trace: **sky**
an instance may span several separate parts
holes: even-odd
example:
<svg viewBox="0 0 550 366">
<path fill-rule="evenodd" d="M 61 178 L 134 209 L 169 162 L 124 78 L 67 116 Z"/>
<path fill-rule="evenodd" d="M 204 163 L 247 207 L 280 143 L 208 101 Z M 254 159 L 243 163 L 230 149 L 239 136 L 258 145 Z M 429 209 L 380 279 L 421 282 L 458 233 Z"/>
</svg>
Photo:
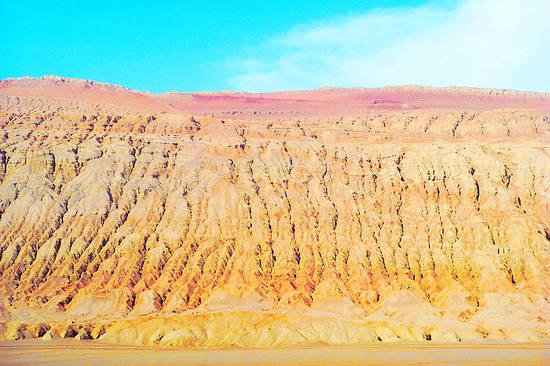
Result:
<svg viewBox="0 0 550 366">
<path fill-rule="evenodd" d="M 470 86 L 550 92 L 550 0 L 489 0 L 325 1 L 321 0 L 233 1 L 162 1 L 53 1 L 0 0 L 0 78 L 52 75 L 93 80 L 151 92 L 221 90 L 245 90 L 254 92 L 319 88 L 324 86 L 345 87 L 378 87 L 388 85 Z"/>
</svg>

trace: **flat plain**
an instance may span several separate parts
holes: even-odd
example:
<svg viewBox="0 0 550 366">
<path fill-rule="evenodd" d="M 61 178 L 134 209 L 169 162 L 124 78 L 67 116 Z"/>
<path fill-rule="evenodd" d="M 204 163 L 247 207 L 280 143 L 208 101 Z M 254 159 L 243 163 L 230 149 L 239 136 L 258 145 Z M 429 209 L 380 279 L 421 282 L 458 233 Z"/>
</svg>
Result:
<svg viewBox="0 0 550 366">
<path fill-rule="evenodd" d="M 458 345 L 440 344 L 408 343 L 346 347 L 301 347 L 276 349 L 200 350 L 167 349 L 155 347 L 144 347 L 103 344 L 91 341 L 58 340 L 49 342 L 43 342 L 39 340 L 27 340 L 23 341 L 5 341 L 0 343 L 1 365 L 13 365 L 67 364 L 76 365 L 104 365 L 108 364 L 127 365 L 260 365 L 488 365 L 542 365 L 550 363 L 550 344 L 519 344 L 509 343 L 463 344 Z"/>
</svg>

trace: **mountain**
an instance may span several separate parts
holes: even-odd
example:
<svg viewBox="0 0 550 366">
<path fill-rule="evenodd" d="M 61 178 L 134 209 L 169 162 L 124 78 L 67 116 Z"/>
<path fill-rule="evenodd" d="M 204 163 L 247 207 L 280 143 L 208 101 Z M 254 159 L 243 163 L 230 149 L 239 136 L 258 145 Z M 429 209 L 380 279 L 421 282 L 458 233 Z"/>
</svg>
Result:
<svg viewBox="0 0 550 366">
<path fill-rule="evenodd" d="M 377 89 L 337 88 L 257 94 L 240 92 L 151 94 L 91 81 L 48 77 L 0 80 L 0 339 L 75 337 L 99 339 L 106 342 L 211 347 L 270 347 L 307 344 L 357 344 L 404 340 L 448 342 L 519 341 L 549 341 L 550 326 L 550 96 L 546 94 L 465 88 L 391 87 Z"/>
<path fill-rule="evenodd" d="M 402 86 L 373 89 L 359 88 L 322 88 L 314 90 L 267 93 L 225 92 L 210 92 L 188 93 L 171 92 L 160 94 L 142 92 L 108 84 L 78 79 L 67 79 L 55 76 L 46 76 L 41 78 L 28 78 L 8 79 L 0 81 L 0 95 L 91 103 L 107 106 L 122 106 L 134 111 L 161 113 L 172 113 L 205 112 L 250 114 L 256 112 L 255 118 L 267 114 L 295 114 L 315 116 L 324 115 L 344 115 L 368 113 L 375 111 L 409 110 L 434 108 L 451 109 L 485 110 L 499 108 L 525 108 L 550 111 L 550 94 L 512 91 L 453 87 L 445 88 L 437 88 L 417 86 Z"/>
</svg>

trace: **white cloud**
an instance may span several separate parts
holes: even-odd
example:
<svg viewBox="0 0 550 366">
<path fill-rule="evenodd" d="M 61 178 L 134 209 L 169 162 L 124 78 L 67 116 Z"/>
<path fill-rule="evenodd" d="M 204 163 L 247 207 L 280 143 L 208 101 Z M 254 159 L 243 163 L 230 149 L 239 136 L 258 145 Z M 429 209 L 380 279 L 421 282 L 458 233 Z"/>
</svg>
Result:
<svg viewBox="0 0 550 366">
<path fill-rule="evenodd" d="M 550 91 L 550 0 L 468 0 L 449 10 L 445 10 L 433 5 L 414 8 L 398 8 L 374 11 L 321 24 L 299 26 L 281 37 L 268 40 L 257 48 L 255 55 L 235 62 L 236 74 L 229 82 L 234 88 L 252 91 L 265 91 L 314 88 L 326 85 L 375 87 L 387 85 L 416 84 L 439 86 L 454 85 L 544 91 Z"/>
</svg>

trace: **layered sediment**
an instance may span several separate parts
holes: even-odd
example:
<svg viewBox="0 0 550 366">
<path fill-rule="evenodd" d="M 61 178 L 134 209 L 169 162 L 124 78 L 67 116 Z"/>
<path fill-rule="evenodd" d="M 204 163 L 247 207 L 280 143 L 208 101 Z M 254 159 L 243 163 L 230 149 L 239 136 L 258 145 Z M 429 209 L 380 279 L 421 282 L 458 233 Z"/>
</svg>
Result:
<svg viewBox="0 0 550 366">
<path fill-rule="evenodd" d="M 107 86 L 55 79 L 2 81 L 0 97 L 0 336 L 5 339 L 75 337 L 121 343 L 196 347 L 266 347 L 305 344 L 363 344 L 382 341 L 417 340 L 449 342 L 495 340 L 548 341 L 550 332 L 550 98 L 545 95 L 482 91 L 399 88 L 378 90 L 372 101 L 361 104 L 353 88 L 347 101 L 344 90 L 317 90 L 314 98 L 302 91 L 302 109 L 294 109 L 296 94 L 261 95 L 261 104 L 252 94 L 250 108 L 232 110 L 226 94 L 208 94 L 201 111 L 189 107 L 192 96 L 180 94 L 149 95 L 143 105 L 132 90 L 113 88 L 105 98 Z M 77 94 L 75 88 L 91 89 L 95 94 Z M 335 92 L 341 99 L 330 106 Z M 60 95 L 68 83 L 70 92 Z"/>
</svg>

